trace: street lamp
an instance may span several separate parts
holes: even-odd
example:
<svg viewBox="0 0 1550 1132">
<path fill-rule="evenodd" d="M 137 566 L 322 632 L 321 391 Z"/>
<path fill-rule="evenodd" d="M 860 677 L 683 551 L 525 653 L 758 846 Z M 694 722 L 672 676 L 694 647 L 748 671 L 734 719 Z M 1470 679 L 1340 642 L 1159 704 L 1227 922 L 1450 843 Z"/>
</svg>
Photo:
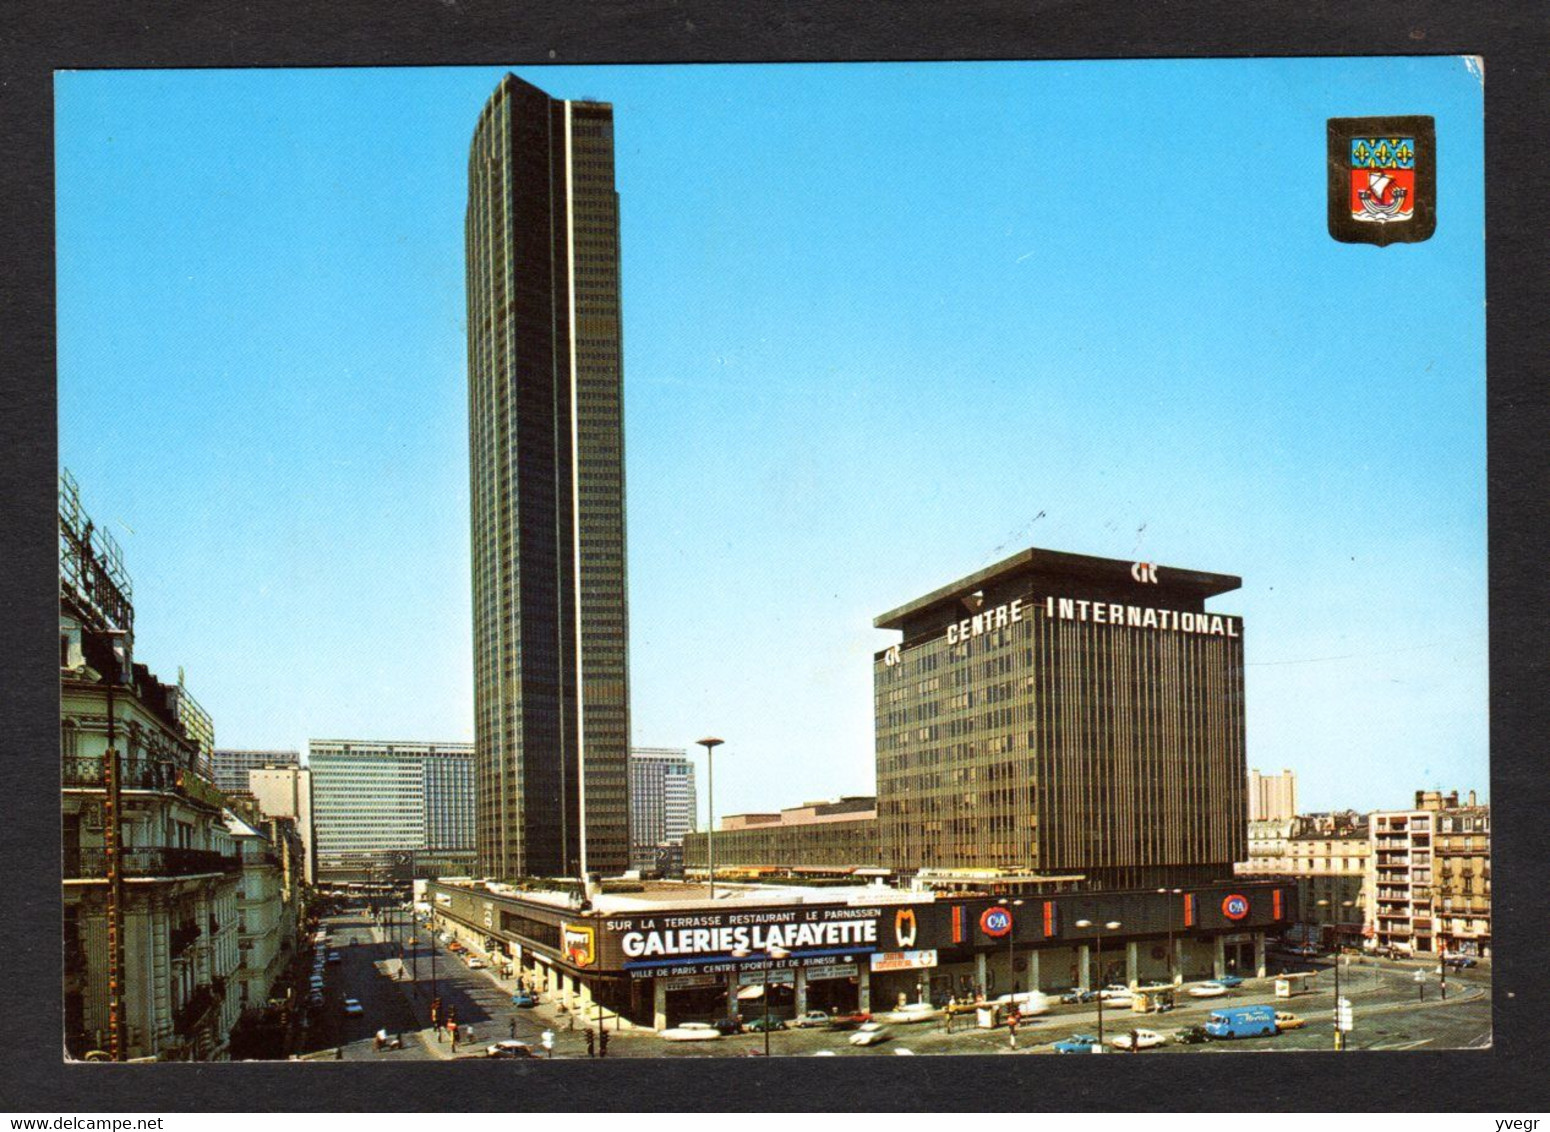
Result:
<svg viewBox="0 0 1550 1132">
<path fill-rule="evenodd" d="M 703 746 L 707 754 L 707 781 L 708 813 L 707 840 L 707 865 L 709 877 L 710 898 L 713 902 L 716 898 L 715 887 L 715 873 L 713 839 L 715 821 L 714 800 L 713 755 L 714 748 L 725 743 L 722 739 L 714 737 L 706 737 L 697 741 L 698 745 Z"/>
<path fill-rule="evenodd" d="M 1002 906 L 1008 907 L 1010 921 L 1008 932 L 1009 964 L 1009 989 L 1012 994 L 1016 993 L 1017 985 L 1015 977 L 1015 938 L 1016 916 L 1010 913 L 1010 908 L 1022 906 L 1025 902 L 1021 899 L 1010 900 L 1002 897 L 998 902 Z M 1015 1005 L 1015 998 L 1009 999 L 1009 1003 Z"/>
<path fill-rule="evenodd" d="M 1167 956 L 1170 985 L 1177 985 L 1178 980 L 1175 967 L 1174 934 L 1174 904 L 1170 901 L 1168 905 L 1168 914 L 1167 919 L 1168 933 Z M 1171 894 L 1177 896 L 1183 893 L 1182 888 L 1158 888 L 1157 892 L 1165 896 Z"/>
<path fill-rule="evenodd" d="M 1103 1035 L 1104 1031 L 1103 1014 L 1104 999 L 1101 986 L 1098 993 L 1098 1049 L 1103 1050 Z M 1100 984 L 1105 977 L 1102 962 L 1102 941 L 1103 935 L 1101 931 L 1096 935 L 1097 947 L 1097 963 Z M 1076 920 L 1075 927 L 1086 930 L 1095 926 L 1092 921 L 1086 919 Z M 1117 931 L 1123 925 L 1117 921 L 1109 921 L 1103 924 L 1103 928 L 1109 931 Z"/>
<path fill-rule="evenodd" d="M 788 958 L 790 954 L 788 950 L 772 945 L 765 950 L 766 960 L 763 969 L 763 981 L 761 989 L 764 1001 L 764 1019 L 763 1032 L 766 1057 L 770 1056 L 770 977 L 774 962 Z M 753 953 L 748 949 L 741 948 L 731 951 L 732 956 L 740 959 L 749 957 Z"/>
<path fill-rule="evenodd" d="M 1340 971 L 1342 963 L 1342 954 L 1340 940 L 1340 922 L 1338 918 L 1335 927 L 1335 953 L 1334 957 L 1335 979 L 1334 993 L 1335 997 L 1335 1033 L 1334 1042 L 1336 1051 L 1343 1051 L 1345 1047 L 1344 1032 L 1341 1019 L 1342 1009 L 1342 1000 L 1340 992 Z M 1318 899 L 1315 906 L 1325 908 L 1335 907 L 1329 899 Z M 1345 900 L 1338 903 L 1337 907 L 1348 909 L 1354 907 L 1354 900 Z"/>
</svg>

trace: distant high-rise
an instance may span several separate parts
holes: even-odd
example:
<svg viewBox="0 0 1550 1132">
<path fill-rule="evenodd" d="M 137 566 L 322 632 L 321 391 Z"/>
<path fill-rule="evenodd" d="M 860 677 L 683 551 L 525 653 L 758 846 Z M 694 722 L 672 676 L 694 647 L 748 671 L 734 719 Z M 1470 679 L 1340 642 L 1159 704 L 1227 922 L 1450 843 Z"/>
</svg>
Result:
<svg viewBox="0 0 1550 1132">
<path fill-rule="evenodd" d="M 464 871 L 473 860 L 473 750 L 470 744 L 356 740 L 310 740 L 308 750 L 318 872 L 324 879 L 344 879 L 396 867 L 435 872 Z"/>
<path fill-rule="evenodd" d="M 1257 768 L 1249 772 L 1249 821 L 1288 821 L 1297 816 L 1295 773 L 1284 769 L 1279 775 L 1262 775 Z"/>
<path fill-rule="evenodd" d="M 293 765 L 299 763 L 299 752 L 292 750 L 245 750 L 216 748 L 213 753 L 214 782 L 218 789 L 227 794 L 247 795 L 251 793 L 248 775 L 250 770 L 273 766 Z"/>
<path fill-rule="evenodd" d="M 466 239 L 478 865 L 483 875 L 507 877 L 621 872 L 628 864 L 628 686 L 618 198 L 614 186 L 613 112 L 607 103 L 559 100 L 508 74 L 481 111 L 470 151 Z"/>
<path fill-rule="evenodd" d="M 630 774 L 631 865 L 637 868 L 656 868 L 661 846 L 682 845 L 684 836 L 695 828 L 696 794 L 694 767 L 684 749 L 662 748 L 635 748 L 631 751 Z"/>
</svg>

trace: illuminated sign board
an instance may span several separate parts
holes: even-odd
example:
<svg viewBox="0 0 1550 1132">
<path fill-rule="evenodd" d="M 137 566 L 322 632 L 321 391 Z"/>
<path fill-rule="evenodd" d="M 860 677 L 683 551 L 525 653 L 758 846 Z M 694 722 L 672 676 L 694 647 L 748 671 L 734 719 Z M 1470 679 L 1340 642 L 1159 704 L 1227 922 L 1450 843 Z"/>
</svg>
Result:
<svg viewBox="0 0 1550 1132">
<path fill-rule="evenodd" d="M 870 958 L 871 971 L 878 972 L 932 968 L 937 967 L 937 951 L 933 949 L 895 952 L 880 952 L 872 954 Z"/>
<path fill-rule="evenodd" d="M 1198 613 L 1113 602 L 1050 596 L 1043 598 L 1044 611 L 1047 618 L 1112 625 L 1120 627 L 1152 629 L 1233 638 L 1240 637 L 1240 619 L 1232 616 L 1202 612 Z M 1017 599 L 948 625 L 946 631 L 947 643 L 954 644 L 1024 621 L 1026 612 L 1024 599 Z M 897 657 L 887 663 L 897 663 Z"/>
<path fill-rule="evenodd" d="M 616 940 L 626 967 L 729 955 L 734 951 L 765 952 L 774 947 L 789 952 L 853 948 L 872 951 L 878 941 L 878 923 L 882 912 L 876 907 L 799 907 L 742 912 L 680 913 L 609 919 L 603 923 L 611 940 Z"/>
</svg>

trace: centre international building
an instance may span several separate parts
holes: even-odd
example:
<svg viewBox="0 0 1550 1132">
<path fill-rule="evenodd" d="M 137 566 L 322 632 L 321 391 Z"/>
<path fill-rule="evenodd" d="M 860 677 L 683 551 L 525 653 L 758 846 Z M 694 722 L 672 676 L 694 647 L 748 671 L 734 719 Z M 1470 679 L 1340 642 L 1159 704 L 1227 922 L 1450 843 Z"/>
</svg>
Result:
<svg viewBox="0 0 1550 1132">
<path fill-rule="evenodd" d="M 1246 851 L 1243 632 L 1241 617 L 1205 609 L 1206 600 L 1240 587 L 1237 577 L 1031 548 L 877 617 L 876 627 L 900 631 L 903 640 L 874 657 L 878 815 L 884 864 L 895 869 L 992 869 L 1081 878 L 1086 887 L 1112 888 L 1203 883 L 1229 876 Z"/>
</svg>

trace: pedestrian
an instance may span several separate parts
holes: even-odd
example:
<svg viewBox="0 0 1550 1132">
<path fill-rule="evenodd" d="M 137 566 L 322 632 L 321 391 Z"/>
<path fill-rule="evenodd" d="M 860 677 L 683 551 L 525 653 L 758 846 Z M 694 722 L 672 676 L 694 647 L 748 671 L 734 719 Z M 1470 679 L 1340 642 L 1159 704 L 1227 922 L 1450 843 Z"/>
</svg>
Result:
<svg viewBox="0 0 1550 1132">
<path fill-rule="evenodd" d="M 600 1027 L 599 1038 L 599 1056 L 606 1058 L 608 1055 L 608 1049 L 609 1037 L 606 1028 Z"/>
<path fill-rule="evenodd" d="M 1020 1013 L 1014 1009 L 1008 1013 L 1009 1047 L 1014 1050 L 1017 1048 L 1016 1034 L 1020 1020 Z"/>
<path fill-rule="evenodd" d="M 509 1030 L 511 1039 L 515 1040 L 515 1029 L 516 1031 L 515 1017 L 512 1017 L 509 1021 Z"/>
<path fill-rule="evenodd" d="M 1137 1030 L 1132 1029 L 1130 1032 L 1130 1052 L 1134 1053 L 1138 1053 L 1140 1048 L 1139 1043 L 1139 1035 Z"/>
<path fill-rule="evenodd" d="M 589 1058 L 596 1056 L 595 1045 L 595 1039 L 593 1030 L 590 1027 L 585 1030 L 585 1041 L 587 1052 Z"/>
</svg>

